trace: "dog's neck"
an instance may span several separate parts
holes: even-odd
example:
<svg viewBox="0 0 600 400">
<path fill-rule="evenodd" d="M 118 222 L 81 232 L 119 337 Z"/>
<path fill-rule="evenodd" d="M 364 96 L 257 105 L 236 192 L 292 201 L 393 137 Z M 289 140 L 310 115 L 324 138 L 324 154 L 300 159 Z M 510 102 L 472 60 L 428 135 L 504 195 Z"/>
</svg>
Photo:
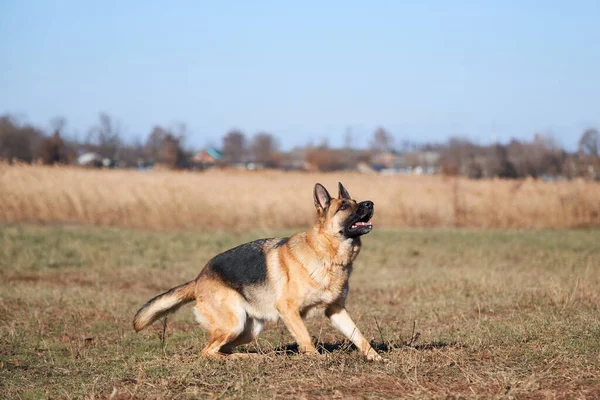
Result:
<svg viewBox="0 0 600 400">
<path fill-rule="evenodd" d="M 318 258 L 324 262 L 328 267 L 337 267 L 346 268 L 350 266 L 359 253 L 361 245 L 361 241 L 360 237 L 350 238 L 342 238 L 336 235 L 331 235 L 318 224 L 306 232 L 307 238 L 307 243 L 316 254 Z"/>
</svg>

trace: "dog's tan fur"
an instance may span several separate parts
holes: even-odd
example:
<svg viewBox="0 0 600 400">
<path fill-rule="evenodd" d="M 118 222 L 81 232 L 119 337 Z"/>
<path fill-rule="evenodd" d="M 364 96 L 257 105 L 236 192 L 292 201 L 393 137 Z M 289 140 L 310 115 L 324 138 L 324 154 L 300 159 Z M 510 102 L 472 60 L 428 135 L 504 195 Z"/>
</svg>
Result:
<svg viewBox="0 0 600 400">
<path fill-rule="evenodd" d="M 266 279 L 254 281 L 250 284 L 240 284 L 241 288 L 227 281 L 223 274 L 216 273 L 210 262 L 201 272 L 196 279 L 173 289 L 151 300 L 139 310 L 134 319 L 134 326 L 137 332 L 184 304 L 195 300 L 195 312 L 198 322 L 209 334 L 209 343 L 200 353 L 207 357 L 241 357 L 251 355 L 244 353 L 231 354 L 234 347 L 251 342 L 260 332 L 265 322 L 281 318 L 298 344 L 300 352 L 318 354 L 302 319 L 315 307 L 324 307 L 327 318 L 370 360 L 382 360 L 360 332 L 345 309 L 345 303 L 348 292 L 348 283 L 352 270 L 352 263 L 359 254 L 361 246 L 360 235 L 368 232 L 370 228 L 354 237 L 348 237 L 345 232 L 349 222 L 370 205 L 370 217 L 373 207 L 371 202 L 356 203 L 340 183 L 338 199 L 332 199 L 321 184 L 315 186 L 315 205 L 317 209 L 317 222 L 306 232 L 296 233 L 288 239 L 270 239 L 259 242 L 266 269 Z M 246 276 L 237 276 L 238 280 L 246 282 Z M 245 250 L 240 250 L 242 255 L 250 254 Z"/>
</svg>

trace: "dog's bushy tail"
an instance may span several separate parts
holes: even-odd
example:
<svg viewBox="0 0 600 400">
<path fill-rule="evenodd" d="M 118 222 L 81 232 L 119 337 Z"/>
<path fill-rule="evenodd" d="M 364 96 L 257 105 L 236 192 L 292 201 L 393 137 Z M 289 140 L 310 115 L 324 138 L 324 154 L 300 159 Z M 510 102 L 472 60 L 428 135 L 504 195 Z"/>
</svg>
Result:
<svg viewBox="0 0 600 400">
<path fill-rule="evenodd" d="M 194 280 L 173 288 L 164 293 L 157 296 L 151 299 L 138 310 L 134 318 L 133 323 L 134 328 L 137 332 L 143 329 L 167 314 L 177 311 L 181 306 L 195 300 L 195 291 L 196 281 Z"/>
</svg>

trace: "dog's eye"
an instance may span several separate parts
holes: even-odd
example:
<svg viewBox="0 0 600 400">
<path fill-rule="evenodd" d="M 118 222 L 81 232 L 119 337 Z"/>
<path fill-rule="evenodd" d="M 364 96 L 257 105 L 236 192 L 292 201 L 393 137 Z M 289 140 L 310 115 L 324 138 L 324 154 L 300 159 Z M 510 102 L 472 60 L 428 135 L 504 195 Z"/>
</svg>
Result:
<svg viewBox="0 0 600 400">
<path fill-rule="evenodd" d="M 347 209 L 349 207 L 345 204 L 342 204 L 339 209 L 339 210 L 343 210 L 342 211 Z"/>
</svg>

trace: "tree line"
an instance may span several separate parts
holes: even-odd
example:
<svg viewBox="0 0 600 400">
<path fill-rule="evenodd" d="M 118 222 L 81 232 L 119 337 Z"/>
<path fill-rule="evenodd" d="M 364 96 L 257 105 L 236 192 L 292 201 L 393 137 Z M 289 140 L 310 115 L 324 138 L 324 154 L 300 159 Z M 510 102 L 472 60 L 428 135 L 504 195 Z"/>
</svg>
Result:
<svg viewBox="0 0 600 400">
<path fill-rule="evenodd" d="M 74 138 L 65 134 L 67 124 L 65 118 L 55 118 L 50 122 L 51 130 L 47 132 L 30 124 L 22 123 L 9 115 L 0 116 L 0 161 L 52 164 L 77 164 L 80 154 L 93 153 L 105 162 L 96 162 L 96 166 L 123 167 L 121 168 L 160 166 L 173 169 L 204 168 L 208 165 L 220 167 L 246 167 L 251 164 L 265 168 L 302 169 L 329 171 L 357 169 L 361 165 L 368 169 L 402 172 L 421 171 L 451 175 L 464 175 L 472 178 L 493 177 L 509 178 L 534 177 L 583 177 L 600 178 L 600 135 L 596 129 L 589 129 L 583 132 L 578 142 L 578 149 L 573 152 L 566 151 L 550 136 L 535 134 L 531 141 L 513 140 L 505 144 L 480 145 L 462 137 L 452 137 L 442 143 L 413 143 L 409 141 L 400 141 L 381 126 L 374 131 L 367 148 L 355 148 L 351 132 L 346 132 L 343 146 L 339 148 L 330 147 L 327 140 L 317 145 L 311 144 L 283 152 L 276 137 L 272 133 L 260 132 L 250 136 L 239 130 L 228 131 L 222 138 L 219 150 L 222 156 L 209 162 L 197 158 L 198 151 L 185 145 L 186 127 L 182 124 L 168 128 L 156 125 L 143 141 L 139 139 L 124 141 L 120 125 L 107 114 L 101 113 L 96 124 L 89 128 L 84 138 Z"/>
</svg>

